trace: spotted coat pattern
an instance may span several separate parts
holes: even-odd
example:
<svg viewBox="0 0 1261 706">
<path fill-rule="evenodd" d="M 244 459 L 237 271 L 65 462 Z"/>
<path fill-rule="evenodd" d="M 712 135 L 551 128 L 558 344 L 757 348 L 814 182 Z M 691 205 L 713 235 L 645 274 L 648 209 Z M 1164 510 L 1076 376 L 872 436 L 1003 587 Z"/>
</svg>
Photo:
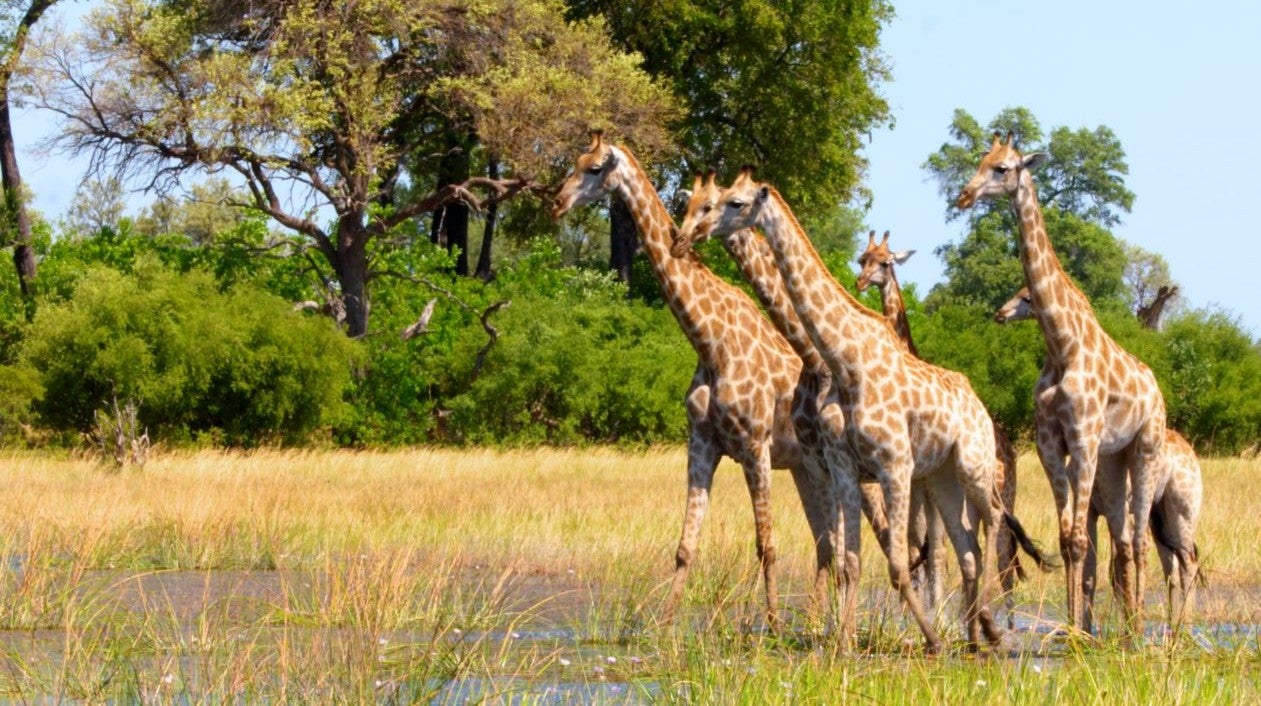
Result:
<svg viewBox="0 0 1261 706">
<path fill-rule="evenodd" d="M 1089 547 L 1087 520 L 1092 504 L 1106 517 L 1114 548 L 1113 570 L 1129 635 L 1137 634 L 1142 611 L 1146 539 L 1156 475 L 1165 441 L 1165 403 L 1151 369 L 1118 345 L 1098 324 L 1088 301 L 1063 270 L 1048 238 L 1030 171 L 1043 159 L 1043 154 L 1020 155 L 1010 134 L 1005 142 L 996 134 L 990 149 L 956 202 L 959 208 L 970 208 L 979 198 L 1010 198 L 1019 221 L 1018 253 L 1036 316 L 1048 351 L 1035 390 L 1036 447 L 1057 504 L 1061 553 L 1066 567 L 1067 611 L 1070 625 L 1091 631 L 1091 612 L 1084 583 L 1084 564 Z"/>
<path fill-rule="evenodd" d="M 721 280 L 696 257 L 674 258 L 669 251 L 676 228 L 649 179 L 629 150 L 606 142 L 595 132 L 589 149 L 578 157 L 574 170 L 556 196 L 552 215 L 557 219 L 572 208 L 598 201 L 611 192 L 624 200 L 634 218 L 643 247 L 666 302 L 699 357 L 686 397 L 688 424 L 688 497 L 671 590 L 664 612 L 669 619 L 683 596 L 688 570 L 695 556 L 716 465 L 724 454 L 742 465 L 753 503 L 758 551 L 766 592 L 768 622 L 774 628 L 779 626 L 777 585 L 773 569 L 777 558 L 771 526 L 770 481 L 772 467 L 791 469 L 819 550 L 820 574 L 831 570 L 827 512 L 831 502 L 826 470 L 810 464 L 797 441 L 790 412 L 802 362 L 746 294 Z"/>
<path fill-rule="evenodd" d="M 875 478 L 882 486 L 889 526 L 887 556 L 891 581 L 922 630 L 928 651 L 939 649 L 940 640 L 911 584 L 906 543 L 911 483 L 923 482 L 933 503 L 938 507 L 959 561 L 964 593 L 964 620 L 970 647 L 979 647 L 982 630 L 991 642 L 1000 642 L 1003 632 L 994 621 L 988 605 L 989 588 L 996 572 L 993 550 L 982 555 L 976 532 L 983 522 L 988 546 L 995 547 L 1000 512 L 993 498 L 995 447 L 988 415 L 965 379 L 938 375 L 931 365 L 911 355 L 882 317 L 860 305 L 829 273 L 785 202 L 772 187 L 755 182 L 747 169 L 720 196 L 718 204 L 682 237 L 693 241 L 708 234 L 721 236 L 755 226 L 764 232 L 796 312 L 834 376 L 849 441 L 861 476 Z"/>
</svg>

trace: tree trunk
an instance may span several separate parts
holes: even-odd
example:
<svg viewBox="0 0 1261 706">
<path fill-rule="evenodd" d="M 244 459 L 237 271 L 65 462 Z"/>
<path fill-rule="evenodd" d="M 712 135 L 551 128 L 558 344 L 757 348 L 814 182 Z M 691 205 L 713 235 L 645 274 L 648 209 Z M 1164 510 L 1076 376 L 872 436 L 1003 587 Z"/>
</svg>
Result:
<svg viewBox="0 0 1261 706">
<path fill-rule="evenodd" d="M 1169 301 L 1178 294 L 1178 286 L 1160 286 L 1154 300 L 1148 304 L 1139 306 L 1136 315 L 1145 329 L 1157 331 L 1162 331 L 1162 319 L 1163 313 Z"/>
<path fill-rule="evenodd" d="M 630 284 L 632 263 L 637 244 L 637 230 L 630 210 L 620 198 L 612 197 L 610 207 L 610 265 L 616 274 L 618 280 Z"/>
<path fill-rule="evenodd" d="M 475 272 L 475 276 L 485 281 L 489 281 L 493 278 L 492 267 L 492 247 L 497 218 L 497 203 L 492 203 L 486 210 L 485 221 L 478 261 Z M 488 161 L 487 170 L 487 176 L 491 179 L 499 179 L 500 175 L 499 162 L 493 157 Z"/>
<path fill-rule="evenodd" d="M 3 189 L 5 203 L 12 218 L 13 235 L 14 251 L 13 256 L 22 295 L 27 301 L 27 315 L 32 315 L 33 289 L 37 266 L 32 243 L 30 219 L 23 196 L 22 181 L 17 162 L 15 140 L 12 128 L 9 88 L 12 76 L 23 51 L 30 29 L 56 0 L 34 0 L 27 8 L 13 36 L 0 78 L 0 185 Z"/>
<path fill-rule="evenodd" d="M 359 339 L 367 332 L 370 306 L 367 289 L 368 267 L 366 249 L 368 234 L 362 224 L 362 219 L 343 217 L 338 228 L 337 260 L 333 263 L 341 290 L 348 336 Z"/>
<path fill-rule="evenodd" d="M 465 203 L 454 202 L 443 206 L 433 212 L 431 230 L 431 242 L 446 246 L 449 253 L 454 253 L 456 257 L 454 270 L 456 274 L 465 275 L 469 274 L 468 251 L 468 238 L 469 208 Z M 448 146 L 448 150 L 440 162 L 438 173 L 438 187 L 466 181 L 469 177 L 470 168 L 468 150 L 453 139 Z"/>
</svg>

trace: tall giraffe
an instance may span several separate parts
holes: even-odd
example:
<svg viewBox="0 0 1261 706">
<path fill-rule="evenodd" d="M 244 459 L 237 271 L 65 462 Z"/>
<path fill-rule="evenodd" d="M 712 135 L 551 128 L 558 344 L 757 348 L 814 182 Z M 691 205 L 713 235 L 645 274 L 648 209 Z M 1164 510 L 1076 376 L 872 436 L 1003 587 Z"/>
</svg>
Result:
<svg viewBox="0 0 1261 706">
<path fill-rule="evenodd" d="M 798 439 L 805 454 L 814 456 L 828 468 L 836 501 L 829 514 L 832 523 L 846 523 L 831 530 L 837 547 L 844 543 L 843 556 L 838 559 L 840 572 L 836 577 L 841 613 L 839 617 L 840 641 L 843 645 L 852 637 L 856 621 L 859 572 L 858 538 L 861 530 L 858 514 L 840 509 L 861 505 L 882 545 L 887 543 L 887 528 L 883 511 L 883 500 L 874 484 L 863 484 L 856 488 L 848 481 L 857 477 L 844 428 L 844 421 L 832 372 L 815 347 L 792 305 L 766 241 L 753 230 L 743 229 L 721 240 L 724 247 L 738 265 L 745 280 L 749 282 L 772 322 L 803 361 L 793 404 L 793 420 Z M 691 257 L 691 243 L 678 236 L 692 226 L 716 201 L 721 190 L 712 171 L 705 176 L 695 176 L 682 225 L 670 252 L 679 257 Z M 816 580 L 816 595 L 820 595 L 821 580 Z M 856 490 L 861 492 L 861 500 L 852 495 Z"/>
<path fill-rule="evenodd" d="M 1155 482 L 1150 528 L 1160 559 L 1167 589 L 1167 615 L 1170 625 L 1176 628 L 1189 617 L 1189 607 L 1194 601 L 1195 584 L 1199 577 L 1198 552 L 1194 537 L 1202 502 L 1203 491 L 1201 470 L 1194 450 L 1184 437 L 1172 428 L 1166 427 L 1164 457 Z M 1034 318 L 1032 299 L 1028 287 L 1023 287 L 996 311 L 994 319 L 1001 324 Z M 1093 502 L 1088 517 L 1089 546 L 1084 572 L 1086 592 L 1094 591 L 1095 584 L 1096 529 L 1099 513 Z"/>
<path fill-rule="evenodd" d="M 896 275 L 895 265 L 903 264 L 914 254 L 915 250 L 891 251 L 888 245 L 890 232 L 885 231 L 882 240 L 877 244 L 874 230 L 869 233 L 868 245 L 858 259 L 861 269 L 855 286 L 860 293 L 874 284 L 881 293 L 883 314 L 914 355 L 919 355 L 913 341 L 905 304 Z M 912 496 L 911 547 L 913 552 L 918 546 L 925 546 L 923 562 L 926 593 L 934 602 L 940 599 L 940 577 L 942 572 L 938 526 L 940 521 L 933 508 Z M 1013 591 L 1016 580 L 1024 573 L 1017 553 L 1017 541 L 1021 542 L 1041 568 L 1049 568 L 1040 553 L 1034 551 L 1026 538 L 1018 537 L 1012 527 L 1005 523 L 999 530 L 997 549 L 1000 584 L 1008 607 L 1008 626 L 1013 624 Z M 997 454 L 995 486 L 1005 513 L 1013 513 L 1017 491 L 1016 453 L 1006 435 L 996 424 L 992 424 Z M 959 375 L 956 371 L 943 370 L 943 374 Z M 922 507 L 924 511 L 914 512 L 915 507 Z"/>
<path fill-rule="evenodd" d="M 831 277 L 786 203 L 773 188 L 755 182 L 746 167 L 709 212 L 680 236 L 691 242 L 709 235 L 724 236 L 746 228 L 760 227 L 769 242 L 790 299 L 808 333 L 835 377 L 847 435 L 860 473 L 878 479 L 883 490 L 888 524 L 887 556 L 891 581 L 922 630 L 928 651 L 940 650 L 940 640 L 911 584 L 906 543 L 911 483 L 925 482 L 930 498 L 940 511 L 959 560 L 969 647 L 978 648 L 982 631 L 993 644 L 1001 641 L 1003 631 L 994 621 L 988 605 L 989 588 L 994 576 L 997 527 L 1002 515 L 993 498 L 995 448 L 988 416 L 968 384 L 933 373 L 933 366 L 910 355 L 883 318 L 864 307 Z M 990 550 L 982 554 L 975 530 L 983 521 Z"/>
<path fill-rule="evenodd" d="M 742 465 L 753 504 L 757 539 L 756 544 L 766 592 L 768 622 L 773 629 L 779 628 L 777 585 L 773 569 L 777 557 L 771 531 L 770 474 L 772 467 L 791 469 L 818 548 L 819 572 L 830 571 L 835 554 L 829 532 L 830 485 L 825 470 L 807 462 L 795 437 L 790 411 L 802 363 L 746 294 L 717 277 L 696 258 L 678 259 L 668 254 L 675 227 L 650 180 L 628 149 L 605 142 L 600 132 L 592 132 L 592 142 L 556 195 L 552 216 L 557 219 L 576 206 L 587 205 L 613 192 L 628 205 L 666 302 L 698 355 L 697 367 L 686 397 L 689 431 L 688 454 L 688 497 L 673 579 L 664 614 L 671 617 L 682 596 L 689 567 L 694 559 L 716 465 L 724 454 Z"/>
<path fill-rule="evenodd" d="M 1152 371 L 1120 346 L 1099 326 L 1088 301 L 1063 270 L 1047 235 L 1030 170 L 1044 160 L 1044 154 L 1020 155 L 1010 134 L 1005 144 L 996 133 L 990 149 L 956 201 L 965 210 L 982 198 L 1010 197 L 1019 221 L 1018 253 L 1047 351 L 1042 373 L 1034 390 L 1037 451 L 1053 490 L 1059 515 L 1060 545 L 1066 568 L 1069 625 L 1092 629 L 1084 589 L 1084 565 L 1089 543 L 1086 524 L 1094 490 L 1114 543 L 1114 569 L 1129 635 L 1137 634 L 1143 601 L 1146 536 L 1157 471 L 1165 440 L 1165 403 Z M 1130 493 L 1127 509 L 1127 474 Z"/>
</svg>

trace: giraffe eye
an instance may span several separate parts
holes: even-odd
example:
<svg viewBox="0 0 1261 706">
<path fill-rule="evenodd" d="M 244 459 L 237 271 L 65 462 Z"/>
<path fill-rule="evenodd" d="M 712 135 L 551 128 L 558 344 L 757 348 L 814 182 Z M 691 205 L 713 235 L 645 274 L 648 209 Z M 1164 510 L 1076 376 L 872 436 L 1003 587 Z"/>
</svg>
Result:
<svg viewBox="0 0 1261 706">
<path fill-rule="evenodd" d="M 597 165 L 587 169 L 588 173 L 595 175 L 600 174 L 603 170 L 602 165 Z"/>
<path fill-rule="evenodd" d="M 1001 164 L 994 167 L 995 172 L 1001 175 L 1006 174 L 1010 168 L 1006 165 L 1001 165 Z"/>
<path fill-rule="evenodd" d="M 885 269 L 889 268 L 891 264 L 891 263 L 887 261 L 885 261 L 880 263 L 880 266 Z"/>
<path fill-rule="evenodd" d="M 744 203 L 739 200 L 733 200 L 728 203 L 728 207 L 734 209 L 739 209 L 743 207 Z"/>
</svg>

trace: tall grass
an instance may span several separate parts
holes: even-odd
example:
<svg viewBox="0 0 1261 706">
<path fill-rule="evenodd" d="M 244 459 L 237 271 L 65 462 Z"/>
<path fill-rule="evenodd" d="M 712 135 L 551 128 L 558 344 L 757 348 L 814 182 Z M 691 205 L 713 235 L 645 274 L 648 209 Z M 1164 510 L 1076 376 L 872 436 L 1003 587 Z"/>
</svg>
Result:
<svg viewBox="0 0 1261 706">
<path fill-rule="evenodd" d="M 918 637 L 889 593 L 884 563 L 869 532 L 865 537 L 860 651 L 843 655 L 803 617 L 813 560 L 806 523 L 787 474 L 773 478 L 775 530 L 789 632 L 778 639 L 763 631 L 750 502 L 739 469 L 728 463 L 718 473 L 683 616 L 673 628 L 655 623 L 671 571 L 685 497 L 684 454 L 677 448 L 631 454 L 607 450 L 461 451 L 423 449 L 396 453 L 304 452 L 203 453 L 152 457 L 143 472 L 109 473 L 87 460 L 14 452 L 0 460 L 0 669 L 0 698 L 171 701 L 390 701 L 546 699 L 550 687 L 567 699 L 607 701 L 1016 703 L 1153 701 L 1183 703 L 1256 701 L 1257 639 L 1244 631 L 1229 645 L 1192 639 L 1126 652 L 1113 641 L 1064 647 L 1053 635 L 1029 633 L 1012 658 L 923 658 Z M 1200 591 L 1197 615 L 1202 623 L 1258 624 L 1261 565 L 1252 537 L 1261 509 L 1261 460 L 1205 459 L 1205 499 L 1198 540 L 1210 586 Z M 1022 457 L 1017 513 L 1033 536 L 1055 551 L 1051 495 L 1035 459 Z M 1051 622 L 1063 608 L 1063 574 L 1035 575 L 1016 592 L 1017 612 Z M 1149 619 L 1163 615 L 1159 590 L 1148 601 Z M 939 615 L 942 625 L 957 632 L 953 607 Z M 1160 586 L 1159 564 L 1152 555 L 1149 586 Z M 1100 591 L 1106 621 L 1111 602 Z"/>
</svg>

